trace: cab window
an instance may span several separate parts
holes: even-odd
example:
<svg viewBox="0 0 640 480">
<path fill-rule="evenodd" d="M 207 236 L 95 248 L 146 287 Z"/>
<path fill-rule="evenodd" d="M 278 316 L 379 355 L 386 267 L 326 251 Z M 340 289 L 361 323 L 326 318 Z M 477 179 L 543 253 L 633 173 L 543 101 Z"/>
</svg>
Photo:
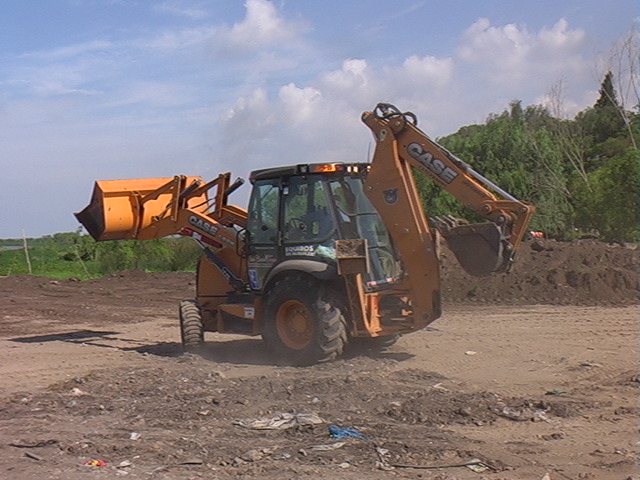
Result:
<svg viewBox="0 0 640 480">
<path fill-rule="evenodd" d="M 258 182 L 254 185 L 249 205 L 249 210 L 250 214 L 247 224 L 247 228 L 251 236 L 251 242 L 259 244 L 273 244 L 277 242 L 278 236 L 278 209 L 279 183 L 277 179 L 271 179 Z"/>
<path fill-rule="evenodd" d="M 335 224 L 331 214 L 322 175 L 310 175 L 302 177 L 291 177 L 285 189 L 283 213 L 283 231 L 285 243 L 319 243 L 331 236 L 335 229 Z"/>
</svg>

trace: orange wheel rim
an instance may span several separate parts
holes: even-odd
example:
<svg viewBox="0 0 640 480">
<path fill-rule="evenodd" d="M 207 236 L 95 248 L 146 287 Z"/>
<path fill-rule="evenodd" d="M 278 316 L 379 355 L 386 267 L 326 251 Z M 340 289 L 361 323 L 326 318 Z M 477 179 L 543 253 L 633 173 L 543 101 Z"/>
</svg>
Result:
<svg viewBox="0 0 640 480">
<path fill-rule="evenodd" d="M 313 324 L 311 320 L 310 312 L 304 304 L 295 300 L 288 300 L 279 307 L 276 317 L 276 326 L 279 337 L 286 346 L 296 350 L 300 350 L 306 347 L 312 339 L 313 331 Z"/>
</svg>

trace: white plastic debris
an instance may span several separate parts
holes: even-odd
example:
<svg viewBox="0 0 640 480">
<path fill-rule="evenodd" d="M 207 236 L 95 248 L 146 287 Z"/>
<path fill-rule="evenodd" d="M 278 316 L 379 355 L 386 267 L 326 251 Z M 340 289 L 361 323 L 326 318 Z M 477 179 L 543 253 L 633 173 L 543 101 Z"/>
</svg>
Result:
<svg viewBox="0 0 640 480">
<path fill-rule="evenodd" d="M 281 413 L 273 417 L 265 417 L 257 419 L 241 420 L 236 420 L 232 423 L 243 427 L 258 430 L 284 430 L 298 426 L 315 425 L 326 423 L 325 421 L 317 415 L 312 413 L 301 413 L 297 414 L 287 413 Z"/>
</svg>

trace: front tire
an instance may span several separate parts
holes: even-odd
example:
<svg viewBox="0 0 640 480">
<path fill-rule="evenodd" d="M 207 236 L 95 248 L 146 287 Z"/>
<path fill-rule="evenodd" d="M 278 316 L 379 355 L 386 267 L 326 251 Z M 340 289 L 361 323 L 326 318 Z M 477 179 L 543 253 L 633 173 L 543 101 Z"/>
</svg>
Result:
<svg viewBox="0 0 640 480">
<path fill-rule="evenodd" d="M 347 340 L 345 320 L 339 308 L 337 299 L 332 292 L 310 276 L 302 274 L 291 274 L 275 282 L 274 286 L 267 292 L 262 337 L 269 349 L 280 359 L 289 364 L 301 366 L 330 361 L 342 354 Z"/>
<path fill-rule="evenodd" d="M 185 300 L 180 303 L 179 310 L 181 337 L 182 345 L 185 352 L 195 353 L 200 350 L 204 342 L 204 328 L 200 308 L 197 302 L 193 300 Z"/>
</svg>

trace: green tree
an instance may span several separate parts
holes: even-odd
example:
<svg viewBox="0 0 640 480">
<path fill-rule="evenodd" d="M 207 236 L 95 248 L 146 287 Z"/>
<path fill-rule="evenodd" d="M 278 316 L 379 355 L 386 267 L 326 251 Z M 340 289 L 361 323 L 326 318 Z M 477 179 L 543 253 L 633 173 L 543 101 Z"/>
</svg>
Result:
<svg viewBox="0 0 640 480">
<path fill-rule="evenodd" d="M 97 244 L 96 253 L 96 259 L 98 266 L 99 272 L 103 274 L 108 274 L 124 270 L 136 269 L 135 262 L 136 255 L 134 249 L 135 241 L 119 240 L 117 241 L 111 241 L 101 242 Z"/>
<path fill-rule="evenodd" d="M 576 212 L 576 226 L 584 230 L 596 230 L 604 241 L 640 242 L 640 233 L 638 221 L 640 184 L 640 161 L 637 150 L 628 147 L 624 153 L 611 157 L 599 167 L 589 174 L 592 188 L 588 190 L 580 183 L 576 188 L 577 207 Z"/>
<path fill-rule="evenodd" d="M 617 97 L 613 84 L 613 73 L 607 72 L 599 90 L 600 95 L 594 106 L 578 114 L 576 118 L 576 122 L 582 129 L 584 135 L 590 137 L 594 145 L 604 142 L 608 139 L 624 135 L 626 127 L 623 109 L 619 103 Z"/>
<path fill-rule="evenodd" d="M 531 226 L 535 229 L 541 229 L 555 236 L 563 236 L 571 217 L 572 210 L 567 182 L 569 168 L 553 139 L 552 128 L 559 120 L 552 117 L 544 107 L 537 105 L 523 108 L 519 100 L 511 101 L 508 109 L 499 114 L 491 115 L 485 124 L 464 127 L 455 134 L 439 140 L 442 144 L 480 173 L 516 197 L 533 203 L 539 208 Z M 450 214 L 468 219 L 468 213 L 457 202 L 434 185 L 428 185 L 422 179 L 417 183 L 430 212 L 441 214 L 443 209 L 448 209 Z"/>
</svg>

